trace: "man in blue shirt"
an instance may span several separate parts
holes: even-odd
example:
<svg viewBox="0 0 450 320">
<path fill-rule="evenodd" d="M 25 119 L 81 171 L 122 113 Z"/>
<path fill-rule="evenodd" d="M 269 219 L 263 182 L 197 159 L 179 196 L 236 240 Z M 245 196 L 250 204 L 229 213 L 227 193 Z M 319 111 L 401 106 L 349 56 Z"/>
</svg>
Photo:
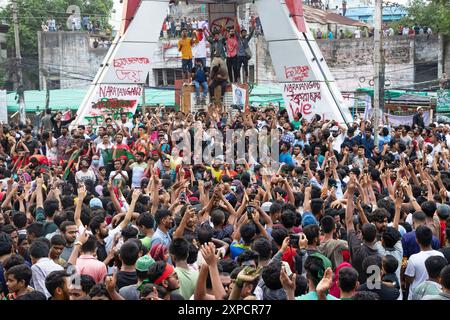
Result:
<svg viewBox="0 0 450 320">
<path fill-rule="evenodd" d="M 384 145 L 390 143 L 391 139 L 390 131 L 388 127 L 383 127 L 380 135 L 379 136 L 379 140 L 378 147 L 380 151 L 381 153 Z"/>
<path fill-rule="evenodd" d="M 157 225 L 157 229 L 151 239 L 150 248 L 157 244 L 161 244 L 168 248 L 171 242 L 171 237 L 170 239 L 169 231 L 173 225 L 173 219 L 172 215 L 170 211 L 165 209 L 160 209 L 156 211 L 155 217 L 155 221 Z"/>
<path fill-rule="evenodd" d="M 280 150 L 279 161 L 281 163 L 285 163 L 289 165 L 294 165 L 293 158 L 292 160 L 292 156 L 290 153 L 290 144 L 286 142 L 282 142 L 280 146 Z"/>
<path fill-rule="evenodd" d="M 421 211 L 418 211 L 414 213 L 412 218 L 413 222 L 413 226 L 414 230 L 405 234 L 402 238 L 403 256 L 409 258 L 412 254 L 420 253 L 420 248 L 416 240 L 416 233 L 415 231 L 419 226 L 426 225 L 426 217 L 425 213 Z M 432 248 L 437 251 L 440 247 L 439 239 L 434 236 L 432 238 Z"/>
<path fill-rule="evenodd" d="M 195 64 L 193 69 L 192 70 L 192 83 L 194 84 L 196 93 L 196 102 L 197 104 L 201 103 L 203 104 L 205 103 L 208 91 L 207 74 L 202 63 L 201 59 L 195 59 Z M 203 90 L 202 94 L 202 98 L 200 101 L 200 86 L 202 86 Z"/>
<path fill-rule="evenodd" d="M 372 129 L 370 128 L 365 128 L 364 133 L 364 135 L 360 134 L 360 144 L 364 145 L 365 151 L 365 156 L 366 158 L 370 158 L 372 154 L 372 150 L 374 145 L 374 139 L 372 136 Z"/>
</svg>

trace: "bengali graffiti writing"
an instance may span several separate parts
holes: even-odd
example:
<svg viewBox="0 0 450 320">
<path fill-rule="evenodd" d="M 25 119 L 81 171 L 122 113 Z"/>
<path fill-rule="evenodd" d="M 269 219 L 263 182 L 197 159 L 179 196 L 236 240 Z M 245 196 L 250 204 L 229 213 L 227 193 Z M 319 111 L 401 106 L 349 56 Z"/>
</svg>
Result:
<svg viewBox="0 0 450 320">
<path fill-rule="evenodd" d="M 321 85 L 318 81 L 313 81 L 309 82 L 289 83 L 284 85 L 283 89 L 283 93 L 287 107 L 288 113 L 292 120 L 295 114 L 301 113 L 303 115 L 308 115 L 312 114 L 315 104 L 320 102 L 322 100 Z"/>
<path fill-rule="evenodd" d="M 290 93 L 285 95 L 291 99 L 289 100 L 298 104 L 301 102 L 315 102 L 319 100 L 321 100 L 321 92 L 306 92 L 304 93 Z"/>
<path fill-rule="evenodd" d="M 132 81 L 139 82 L 140 80 L 140 73 L 143 71 L 131 70 L 116 70 L 116 75 L 119 80 L 123 80 L 127 79 Z"/>
<path fill-rule="evenodd" d="M 288 67 L 286 66 L 284 67 L 285 75 L 286 79 L 290 81 L 303 81 L 307 78 L 309 77 L 309 73 L 310 67 L 306 65 L 307 66 L 292 66 Z"/>
<path fill-rule="evenodd" d="M 150 63 L 150 59 L 143 57 L 131 57 L 127 58 L 118 58 L 113 60 L 113 65 L 117 79 L 121 81 L 128 80 L 132 82 L 137 83 L 141 82 L 141 75 Z"/>
<path fill-rule="evenodd" d="M 116 68 L 122 68 L 128 65 L 137 64 L 142 64 L 146 65 L 150 64 L 150 59 L 143 57 L 131 57 L 127 58 L 122 58 L 114 59 L 113 62 L 113 66 Z"/>
</svg>

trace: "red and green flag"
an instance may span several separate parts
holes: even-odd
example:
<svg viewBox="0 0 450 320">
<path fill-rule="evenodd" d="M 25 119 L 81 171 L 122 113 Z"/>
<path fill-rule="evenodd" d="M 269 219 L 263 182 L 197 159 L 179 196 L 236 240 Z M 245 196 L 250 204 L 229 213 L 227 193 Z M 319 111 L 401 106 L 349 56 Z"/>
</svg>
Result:
<svg viewBox="0 0 450 320">
<path fill-rule="evenodd" d="M 73 152 L 68 161 L 68 163 L 64 172 L 63 177 L 64 180 L 67 180 L 69 176 L 71 168 L 75 162 L 78 158 L 81 152 L 81 150 L 75 150 L 77 151 Z"/>
</svg>

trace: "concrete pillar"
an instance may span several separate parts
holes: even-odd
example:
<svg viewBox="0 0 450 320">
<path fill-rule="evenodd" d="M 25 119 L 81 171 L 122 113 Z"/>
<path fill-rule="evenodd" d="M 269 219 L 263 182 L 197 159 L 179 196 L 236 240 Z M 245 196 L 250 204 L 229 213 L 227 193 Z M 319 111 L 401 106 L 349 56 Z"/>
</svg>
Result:
<svg viewBox="0 0 450 320">
<path fill-rule="evenodd" d="M 445 69 L 445 62 L 444 58 L 445 48 L 444 36 L 443 35 L 439 33 L 438 36 L 438 42 L 439 46 L 438 55 L 438 71 L 437 73 L 439 78 L 444 71 Z"/>
</svg>

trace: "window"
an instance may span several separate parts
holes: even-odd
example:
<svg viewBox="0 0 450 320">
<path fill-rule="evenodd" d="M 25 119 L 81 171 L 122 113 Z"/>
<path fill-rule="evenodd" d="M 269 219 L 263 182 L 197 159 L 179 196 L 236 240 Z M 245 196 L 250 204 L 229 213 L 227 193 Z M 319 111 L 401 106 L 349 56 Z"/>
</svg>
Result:
<svg viewBox="0 0 450 320">
<path fill-rule="evenodd" d="M 175 85 L 175 80 L 183 79 L 182 78 L 182 70 L 180 69 L 172 69 L 166 68 L 168 69 L 155 69 L 153 70 L 154 74 L 154 77 L 156 86 L 164 87 L 167 86 L 171 86 Z"/>
<path fill-rule="evenodd" d="M 255 81 L 255 66 L 253 65 L 249 65 L 249 74 L 248 81 L 254 83 Z"/>
<path fill-rule="evenodd" d="M 164 86 L 163 71 L 163 69 L 154 69 L 153 72 L 154 72 L 155 82 L 156 86 Z"/>
</svg>

